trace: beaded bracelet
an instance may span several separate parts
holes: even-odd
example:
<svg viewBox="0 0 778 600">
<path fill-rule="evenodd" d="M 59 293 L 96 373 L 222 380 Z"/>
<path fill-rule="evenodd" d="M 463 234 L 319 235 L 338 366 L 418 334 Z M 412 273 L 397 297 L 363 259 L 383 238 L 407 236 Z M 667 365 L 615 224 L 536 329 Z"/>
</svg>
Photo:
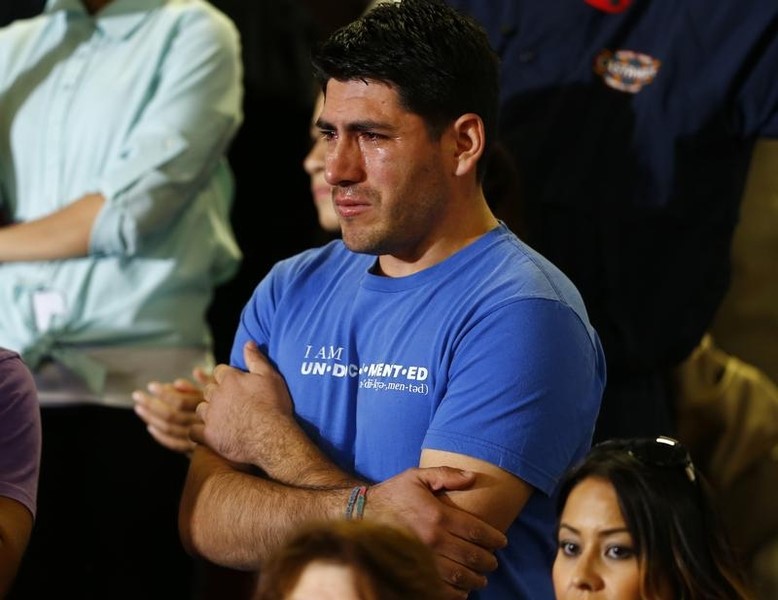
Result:
<svg viewBox="0 0 778 600">
<path fill-rule="evenodd" d="M 366 499 L 367 486 L 356 486 L 351 491 L 345 511 L 344 515 L 347 520 L 356 519 L 362 519 L 363 516 Z"/>
</svg>

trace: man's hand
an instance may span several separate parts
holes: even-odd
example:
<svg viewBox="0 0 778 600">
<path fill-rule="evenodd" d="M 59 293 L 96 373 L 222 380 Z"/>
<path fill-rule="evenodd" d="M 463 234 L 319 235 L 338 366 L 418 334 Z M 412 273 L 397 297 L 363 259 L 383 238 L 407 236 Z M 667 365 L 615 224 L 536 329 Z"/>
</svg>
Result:
<svg viewBox="0 0 778 600">
<path fill-rule="evenodd" d="M 235 463 L 254 464 L 271 474 L 276 463 L 284 458 L 285 453 L 282 446 L 288 435 L 293 435 L 296 440 L 303 439 L 304 434 L 295 421 L 292 408 L 292 402 L 284 379 L 259 350 L 253 342 L 248 342 L 243 349 L 248 372 L 222 364 L 215 368 L 212 381 L 204 388 L 204 401 L 196 409 L 203 423 L 192 428 L 191 434 L 194 440 L 205 444 L 225 458 Z"/>
<path fill-rule="evenodd" d="M 137 390 L 131 395 L 135 403 L 134 411 L 147 425 L 147 430 L 157 442 L 173 451 L 189 454 L 194 450 L 195 442 L 189 437 L 192 425 L 202 422 L 195 412 L 197 406 L 203 399 L 202 387 L 212 379 L 203 369 L 197 368 L 192 372 L 195 382 L 185 379 L 177 379 L 173 383 L 149 382 L 146 391 Z"/>
<path fill-rule="evenodd" d="M 496 569 L 498 563 L 493 553 L 507 544 L 507 539 L 503 533 L 480 519 L 453 505 L 441 492 L 466 489 L 474 483 L 476 477 L 472 472 L 446 467 L 411 468 L 398 475 L 369 488 L 365 510 L 365 517 L 398 523 L 412 530 L 435 552 L 439 571 L 449 589 L 451 598 L 466 598 L 470 591 L 483 587 L 487 584 L 486 574 Z"/>
</svg>

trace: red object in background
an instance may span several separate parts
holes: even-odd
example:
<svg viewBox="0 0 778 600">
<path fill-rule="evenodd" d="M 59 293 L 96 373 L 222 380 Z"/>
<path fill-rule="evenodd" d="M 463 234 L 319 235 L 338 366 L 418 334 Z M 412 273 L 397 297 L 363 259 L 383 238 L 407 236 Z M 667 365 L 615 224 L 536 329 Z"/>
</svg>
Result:
<svg viewBox="0 0 778 600">
<path fill-rule="evenodd" d="M 633 0 L 585 0 L 587 4 L 588 4 L 599 10 L 610 13 L 617 13 L 622 12 L 628 8 L 632 1 Z"/>
</svg>

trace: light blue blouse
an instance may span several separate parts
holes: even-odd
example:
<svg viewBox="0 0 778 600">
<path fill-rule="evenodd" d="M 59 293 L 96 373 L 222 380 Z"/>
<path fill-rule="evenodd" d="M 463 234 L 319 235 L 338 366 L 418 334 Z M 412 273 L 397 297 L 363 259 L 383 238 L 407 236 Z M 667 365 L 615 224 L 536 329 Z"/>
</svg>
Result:
<svg viewBox="0 0 778 600">
<path fill-rule="evenodd" d="M 121 348 L 131 353 L 178 348 L 207 352 L 211 343 L 205 315 L 215 285 L 232 276 L 241 257 L 228 220 L 234 185 L 225 158 L 226 149 L 242 120 L 242 72 L 238 31 L 227 17 L 202 0 L 114 0 L 95 16 L 88 15 L 79 0 L 50 0 L 42 16 L 16 22 L 0 30 L 0 205 L 14 222 L 41 218 L 88 193 L 101 192 L 107 200 L 91 231 L 89 256 L 70 260 L 0 263 L 0 345 L 20 351 L 33 369 L 46 355 L 75 370 L 99 396 L 112 366 L 100 362 L 100 350 Z M 48 319 L 41 319 L 41 301 L 48 305 Z M 163 371 L 151 369 L 148 374 L 155 379 Z"/>
</svg>

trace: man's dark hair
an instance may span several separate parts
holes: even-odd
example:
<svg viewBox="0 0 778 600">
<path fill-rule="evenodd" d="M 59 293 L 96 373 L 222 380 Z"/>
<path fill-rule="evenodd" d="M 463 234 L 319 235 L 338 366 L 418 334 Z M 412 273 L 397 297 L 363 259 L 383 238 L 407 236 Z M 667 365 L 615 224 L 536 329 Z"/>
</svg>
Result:
<svg viewBox="0 0 778 600">
<path fill-rule="evenodd" d="M 378 81 L 389 84 L 397 91 L 403 107 L 423 118 L 432 137 L 437 139 L 449 124 L 463 114 L 471 112 L 479 115 L 483 120 L 486 133 L 486 148 L 478 166 L 479 180 L 483 175 L 487 156 L 496 132 L 499 101 L 499 60 L 489 43 L 487 35 L 480 25 L 438 0 L 403 0 L 379 4 L 355 21 L 337 30 L 315 50 L 313 58 L 314 75 L 324 90 L 329 79 Z"/>
</svg>

